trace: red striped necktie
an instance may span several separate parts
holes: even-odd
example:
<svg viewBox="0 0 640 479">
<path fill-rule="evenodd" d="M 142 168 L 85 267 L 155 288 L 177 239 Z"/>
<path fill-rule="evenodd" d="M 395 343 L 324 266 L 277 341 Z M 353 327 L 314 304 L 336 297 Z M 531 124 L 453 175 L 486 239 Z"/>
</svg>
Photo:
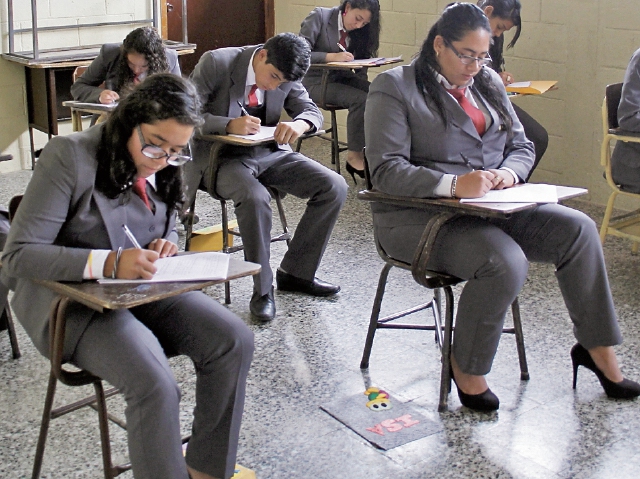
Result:
<svg viewBox="0 0 640 479">
<path fill-rule="evenodd" d="M 479 135 L 482 136 L 486 130 L 486 122 L 485 117 L 481 110 L 472 105 L 465 95 L 466 88 L 454 89 L 446 89 L 458 102 L 463 109 L 471 119 Z"/>
</svg>

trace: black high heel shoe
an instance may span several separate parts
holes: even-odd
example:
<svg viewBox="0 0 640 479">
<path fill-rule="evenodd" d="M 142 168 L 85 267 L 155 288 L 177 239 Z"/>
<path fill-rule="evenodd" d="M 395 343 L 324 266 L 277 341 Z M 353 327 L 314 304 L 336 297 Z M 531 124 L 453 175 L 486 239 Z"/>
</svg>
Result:
<svg viewBox="0 0 640 479">
<path fill-rule="evenodd" d="M 631 399 L 640 396 L 640 384 L 628 379 L 624 379 L 619 382 L 615 382 L 608 379 L 604 374 L 596 365 L 587 349 L 578 343 L 571 348 L 571 356 L 573 367 L 573 389 L 576 389 L 577 381 L 577 374 L 578 366 L 583 366 L 595 373 L 607 396 L 612 398 L 621 399 Z"/>
<path fill-rule="evenodd" d="M 361 178 L 365 178 L 365 175 L 364 170 L 359 170 L 355 168 L 349 163 L 347 161 L 346 165 L 346 169 L 347 171 L 351 176 L 355 184 L 357 185 L 356 178 L 355 180 L 355 175 L 357 175 Z"/>
<path fill-rule="evenodd" d="M 491 412 L 499 409 L 499 399 L 489 388 L 481 394 L 472 395 L 464 393 L 457 384 L 452 369 L 450 369 L 450 377 L 456 385 L 459 399 L 462 405 L 470 409 L 482 412 Z"/>
</svg>

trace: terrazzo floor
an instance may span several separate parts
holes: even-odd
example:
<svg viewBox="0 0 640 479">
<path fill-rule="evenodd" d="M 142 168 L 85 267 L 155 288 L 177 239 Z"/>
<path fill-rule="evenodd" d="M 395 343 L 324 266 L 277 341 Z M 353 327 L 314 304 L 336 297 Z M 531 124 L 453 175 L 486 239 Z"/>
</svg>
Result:
<svg viewBox="0 0 640 479">
<path fill-rule="evenodd" d="M 449 411 L 437 413 L 440 362 L 431 332 L 382 330 L 376 336 L 369 371 L 360 371 L 359 364 L 381 263 L 374 247 L 369 207 L 356 198 L 357 189 L 349 178 L 349 194 L 317 276 L 342 286 L 342 293 L 328 300 L 276 291 L 277 317 L 271 324 L 252 322 L 247 309 L 253 283 L 247 278 L 233 282 L 231 309 L 244 319 L 255 333 L 256 352 L 248 380 L 246 404 L 237 462 L 256 471 L 258 479 L 403 478 L 640 478 L 640 402 L 608 400 L 594 375 L 581 367 L 576 391 L 572 390 L 569 350 L 575 341 L 551 266 L 532 264 L 520 300 L 531 381 L 520 381 L 514 337 L 503 337 L 488 382 L 501 401 L 499 412 L 480 415 L 461 406 L 455 393 L 449 395 Z M 0 478 L 30 478 L 49 367 L 17 325 L 22 357 L 13 361 L 6 332 L 0 334 Z M 411 402 L 428 418 L 442 425 L 441 432 L 387 451 L 379 450 L 318 408 L 321 404 L 363 392 L 369 384 L 381 387 L 403 401 Z M 72 414 L 52 422 L 41 476 L 47 478 L 102 478 L 97 418 L 93 409 Z M 617 350 L 624 374 L 640 380 L 640 297 L 637 286 L 640 270 L 640 256 L 631 256 L 628 242 L 607 238 L 605 250 L 615 300 L 625 341 Z M 405 271 L 392 271 L 382 312 L 405 308 L 425 293 Z M 183 358 L 173 358 L 172 364 L 183 393 L 182 422 L 185 434 L 189 431 L 194 397 L 193 366 Z M 0 203 L 7 204 L 10 197 L 23 191 L 30 177 L 30 170 L 1 175 Z M 196 205 L 201 227 L 219 222 L 219 205 L 203 194 Z M 303 144 L 303 153 L 325 162 L 330 157 L 327 143 L 312 138 Z M 115 460 L 126 459 L 126 436 L 116 427 L 110 429 Z M 289 223 L 295 227 L 305 203 L 289 195 L 284 201 Z M 89 389 L 58 386 L 57 400 L 63 402 L 89 394 Z M 598 222 L 604 209 L 575 200 L 569 204 L 590 214 Z M 286 247 L 279 243 L 272 245 L 272 267 L 276 269 Z M 123 412 L 123 401 L 117 396 L 109 402 L 110 412 Z M 223 302 L 223 287 L 214 287 L 207 293 Z"/>
</svg>

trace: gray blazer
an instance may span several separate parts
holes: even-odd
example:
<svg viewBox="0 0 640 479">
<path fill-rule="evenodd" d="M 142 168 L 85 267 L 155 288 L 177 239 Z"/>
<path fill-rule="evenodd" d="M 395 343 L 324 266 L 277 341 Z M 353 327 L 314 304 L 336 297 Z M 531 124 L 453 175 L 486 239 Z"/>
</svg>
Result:
<svg viewBox="0 0 640 479">
<path fill-rule="evenodd" d="M 454 98 L 449 95 L 443 95 L 445 107 L 449 115 L 449 122 L 446 127 L 432 104 L 427 104 L 423 95 L 419 92 L 415 83 L 415 61 L 408 65 L 394 68 L 382 73 L 372 82 L 366 105 L 365 120 L 366 150 L 373 186 L 384 193 L 424 198 L 434 196 L 434 190 L 445 173 L 461 175 L 475 169 L 509 167 L 522 179 L 526 177 L 534 162 L 534 145 L 527 139 L 508 99 L 500 77 L 490 69 L 486 69 L 502 92 L 502 100 L 513 118 L 512 134 L 508 135 L 500 121 L 496 111 L 487 106 L 493 120 L 482 137 L 479 136 L 471 120 Z M 378 225 L 391 226 L 404 224 L 411 219 L 411 210 L 407 208 L 374 204 L 374 220 Z"/>
<path fill-rule="evenodd" d="M 226 134 L 226 126 L 230 120 L 241 116 L 241 109 L 238 102 L 243 103 L 245 94 L 246 80 L 249 63 L 253 53 L 263 45 L 223 48 L 203 53 L 190 78 L 196 86 L 202 100 L 204 124 L 199 129 L 199 134 Z M 274 127 L 280 120 L 283 107 L 290 117 L 296 120 L 306 120 L 316 129 L 322 128 L 323 116 L 318 108 L 309 97 L 307 91 L 300 82 L 285 82 L 274 90 L 265 92 L 265 125 Z M 187 180 L 189 200 L 194 196 L 209 162 L 210 142 L 199 140 L 195 137 L 193 154 L 194 160 L 185 165 L 185 176 Z M 292 151 L 289 145 L 274 145 L 267 147 L 228 147 L 223 152 L 224 159 L 244 159 L 267 155 L 275 149 L 288 153 Z M 278 161 L 280 156 L 271 154 L 272 161 Z"/>
<path fill-rule="evenodd" d="M 71 93 L 74 100 L 83 102 L 98 103 L 100 94 L 103 90 L 100 86 L 103 82 L 107 89 L 114 90 L 117 79 L 117 69 L 122 53 L 121 48 L 121 44 L 113 43 L 107 43 L 102 46 L 98 55 L 80 77 L 71 85 Z M 165 48 L 166 55 L 170 73 L 181 76 L 181 72 L 178 60 L 177 52 L 173 49 Z"/>
<path fill-rule="evenodd" d="M 151 194 L 157 207 L 153 224 L 139 224 L 131 219 L 135 211 L 129 190 L 112 200 L 94 189 L 97 168 L 96 151 L 104 126 L 99 126 L 71 135 L 54 137 L 44 148 L 11 227 L 2 258 L 2 281 L 14 291 L 12 306 L 17 317 L 43 356 L 49 356 L 48 319 L 49 308 L 56 294 L 47 288 L 38 284 L 33 280 L 81 281 L 90 251 L 94 249 L 114 250 L 121 246 L 130 247 L 121 224 L 129 223 L 143 246 L 156 238 L 163 237 L 177 243 L 174 214 L 168 214 L 165 204 Z M 69 358 L 78 340 L 95 311 L 79 304 L 68 307 L 65 358 Z"/>
<path fill-rule="evenodd" d="M 621 129 L 640 133 L 640 48 L 633 54 L 626 71 L 622 91 L 621 99 L 618 109 L 618 121 Z M 611 158 L 612 174 L 614 181 L 622 186 L 624 190 L 640 193 L 640 143 L 622 142 L 618 141 L 615 147 Z"/>
<path fill-rule="evenodd" d="M 311 64 L 317 64 L 326 63 L 326 53 L 338 53 L 341 51 L 338 45 L 339 40 L 338 25 L 339 7 L 327 8 L 321 7 L 317 7 L 302 21 L 299 35 L 308 41 L 312 50 L 311 57 Z M 355 76 L 367 79 L 367 68 L 361 68 L 355 74 L 352 70 L 336 71 L 331 72 L 329 76 L 329 81 L 336 81 L 340 78 Z M 308 87 L 312 85 L 317 85 L 321 83 L 322 73 L 321 69 L 315 69 L 311 68 L 305 76 L 303 80 L 303 84 Z"/>
</svg>

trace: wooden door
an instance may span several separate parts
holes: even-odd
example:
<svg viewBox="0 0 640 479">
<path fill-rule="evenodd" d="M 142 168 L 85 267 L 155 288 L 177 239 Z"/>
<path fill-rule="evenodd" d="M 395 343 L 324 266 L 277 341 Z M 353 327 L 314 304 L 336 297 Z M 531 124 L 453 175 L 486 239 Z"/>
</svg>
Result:
<svg viewBox="0 0 640 479">
<path fill-rule="evenodd" d="M 186 75 L 192 71 L 202 54 L 209 50 L 229 46 L 242 46 L 262 43 L 275 34 L 275 21 L 274 0 L 187 0 L 187 26 L 188 42 L 197 44 L 197 48 L 194 54 L 181 57 L 181 71 Z M 162 11 L 167 20 L 167 35 L 169 40 L 182 41 L 182 0 L 166 0 L 166 11 Z"/>
</svg>

